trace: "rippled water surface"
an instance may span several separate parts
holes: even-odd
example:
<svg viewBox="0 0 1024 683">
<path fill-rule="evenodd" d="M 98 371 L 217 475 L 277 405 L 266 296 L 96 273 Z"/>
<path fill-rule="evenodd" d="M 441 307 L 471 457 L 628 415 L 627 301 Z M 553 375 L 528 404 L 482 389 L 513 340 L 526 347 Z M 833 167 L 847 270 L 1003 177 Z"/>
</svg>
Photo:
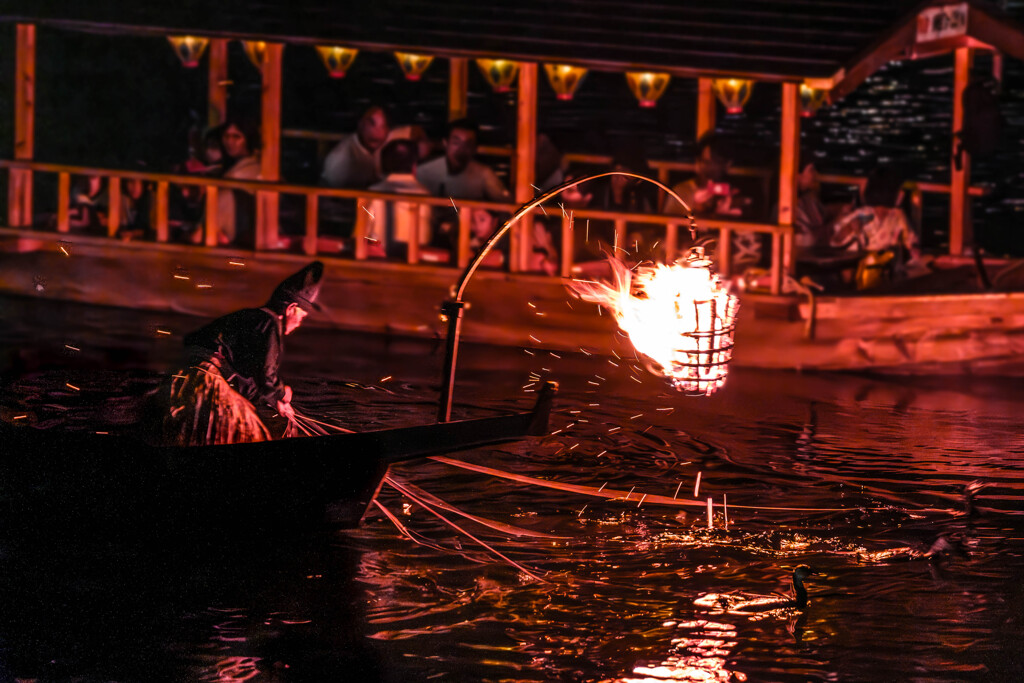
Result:
<svg viewBox="0 0 1024 683">
<path fill-rule="evenodd" d="M 724 391 L 709 399 L 678 396 L 627 359 L 567 356 L 517 349 L 466 349 L 456 392 L 458 417 L 529 406 L 535 376 L 561 382 L 550 437 L 452 455 L 458 460 L 541 481 L 525 483 L 428 460 L 393 469 L 394 484 L 422 501 L 423 490 L 476 519 L 418 503 L 386 484 L 379 501 L 401 525 L 401 531 L 377 509 L 357 531 L 301 538 L 276 547 L 159 551 L 92 544 L 88 538 L 55 549 L 26 529 L 4 529 L 0 558 L 4 612 L 0 619 L 0 679 L 279 681 L 392 680 L 597 681 L 1020 680 L 1024 626 L 1024 484 L 1020 416 L 1024 393 L 1016 384 L 946 379 L 935 381 L 734 371 Z M 158 315 L 10 299 L 1 302 L 0 347 L 6 355 L 3 418 L 21 414 L 52 429 L 118 428 L 133 417 L 133 402 L 172 364 L 182 334 L 200 321 Z M 294 384 L 301 409 L 361 429 L 431 421 L 441 359 L 434 345 L 305 329 L 291 337 L 283 374 Z M 757 610 L 740 605 L 743 599 L 791 593 L 789 578 L 799 564 L 811 566 L 809 606 Z M 549 487 L 563 483 L 622 493 L 614 500 Z M 707 498 L 714 502 L 712 530 L 707 519 Z M 964 496 L 965 486 L 975 492 L 972 510 Z"/>
</svg>

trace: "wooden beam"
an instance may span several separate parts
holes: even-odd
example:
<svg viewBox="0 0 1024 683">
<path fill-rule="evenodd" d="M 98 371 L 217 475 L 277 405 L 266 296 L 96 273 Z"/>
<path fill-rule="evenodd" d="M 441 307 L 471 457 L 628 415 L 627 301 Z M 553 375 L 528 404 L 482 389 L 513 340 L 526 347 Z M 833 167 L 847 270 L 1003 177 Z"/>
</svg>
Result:
<svg viewBox="0 0 1024 683">
<path fill-rule="evenodd" d="M 968 36 L 991 46 L 1000 52 L 1007 54 L 1019 60 L 1024 60 L 1024 26 L 1003 13 L 999 17 L 995 17 L 986 10 L 973 4 L 969 5 L 968 30 Z"/>
<path fill-rule="evenodd" d="M 36 27 L 32 24 L 18 24 L 16 28 L 14 95 L 14 158 L 22 160 L 31 160 L 34 155 L 34 129 L 36 58 Z M 8 219 L 10 227 L 30 226 L 32 222 L 33 173 L 29 169 L 12 169 L 9 176 Z"/>
<path fill-rule="evenodd" d="M 795 215 L 797 198 L 797 177 L 800 171 L 800 119 L 799 83 L 783 83 L 782 88 L 782 115 L 780 137 L 780 164 L 778 208 L 778 222 L 780 226 L 792 227 Z M 784 236 L 777 248 L 773 248 L 772 278 L 772 291 L 777 294 L 781 289 L 781 279 L 784 272 L 790 272 L 795 263 L 792 252 L 793 241 L 791 231 Z M 776 258 L 781 258 L 781 263 L 775 263 Z M 773 240 L 773 247 L 777 244 Z"/>
<path fill-rule="evenodd" d="M 466 117 L 468 113 L 468 84 L 469 78 L 468 59 L 463 57 L 454 57 L 449 59 L 449 85 L 448 108 L 448 120 L 452 121 Z"/>
<path fill-rule="evenodd" d="M 225 121 L 227 116 L 228 86 L 228 40 L 215 38 L 210 40 L 208 48 L 208 109 L 207 126 L 214 127 Z"/>
<path fill-rule="evenodd" d="M 698 83 L 697 118 L 696 129 L 696 139 L 698 140 L 705 134 L 714 130 L 716 125 L 717 103 L 716 98 L 713 91 L 711 78 L 699 78 Z"/>
<path fill-rule="evenodd" d="M 261 105 L 261 179 L 276 182 L 280 177 L 281 100 L 282 94 L 282 60 L 284 45 L 280 43 L 268 43 L 264 52 L 261 68 L 262 80 Z M 279 196 L 276 192 L 262 191 L 257 194 L 256 248 L 276 248 L 278 242 Z"/>
<path fill-rule="evenodd" d="M 955 163 L 951 163 L 950 200 L 949 253 L 953 255 L 961 255 L 964 250 L 964 244 L 972 242 L 972 234 L 970 222 L 970 202 L 968 192 L 970 184 L 970 155 L 964 150 L 961 159 L 961 167 L 958 171 Z M 955 157 L 957 152 L 958 142 L 955 134 L 963 129 L 964 121 L 964 112 L 962 96 L 969 82 L 971 68 L 975 51 L 971 48 L 958 48 L 955 53 L 954 59 L 953 116 L 953 148 L 951 152 Z"/>
<path fill-rule="evenodd" d="M 517 108 L 517 124 L 514 195 L 516 203 L 520 205 L 527 203 L 533 198 L 537 126 L 538 66 L 537 62 L 522 62 L 520 66 L 518 79 Z M 520 225 L 514 226 L 510 235 L 510 269 L 514 272 L 524 270 L 528 262 L 528 252 L 530 248 L 530 234 L 525 222 Z"/>
</svg>

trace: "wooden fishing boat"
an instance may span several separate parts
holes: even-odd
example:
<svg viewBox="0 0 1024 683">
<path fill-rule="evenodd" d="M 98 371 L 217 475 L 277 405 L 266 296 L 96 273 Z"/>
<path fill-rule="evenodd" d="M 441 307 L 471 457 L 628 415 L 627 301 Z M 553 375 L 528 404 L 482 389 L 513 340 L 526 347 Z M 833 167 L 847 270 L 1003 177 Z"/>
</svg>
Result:
<svg viewBox="0 0 1024 683">
<path fill-rule="evenodd" d="M 737 234 L 755 234 L 772 246 L 764 288 L 745 292 L 736 331 L 735 364 L 768 368 L 919 373 L 1021 373 L 1024 366 L 1024 297 L 1008 279 L 1001 288 L 828 295 L 788 287 L 799 267 L 793 236 L 802 116 L 812 103 L 837 102 L 891 60 L 953 55 L 953 130 L 964 127 L 963 93 L 969 84 L 975 57 L 990 54 L 996 79 L 1005 56 L 1024 60 L 1024 27 L 986 2 L 873 2 L 869 13 L 860 5 L 804 4 L 798 12 L 787 2 L 740 3 L 721 16 L 715 3 L 651 3 L 641 10 L 593 11 L 525 1 L 498 20 L 485 7 L 460 7 L 457 33 L 438 8 L 397 0 L 388 0 L 367 11 L 336 15 L 326 3 L 313 3 L 318 22 L 292 20 L 285 3 L 268 2 L 263 13 L 225 11 L 201 19 L 128 1 L 70 8 L 51 2 L 0 15 L 0 20 L 15 24 L 14 155 L 0 164 L 9 173 L 7 227 L 0 227 L 0 291 L 210 316 L 258 301 L 266 287 L 315 254 L 328 264 L 323 298 L 334 311 L 320 321 L 350 329 L 428 337 L 439 333 L 437 310 L 457 271 L 425 260 L 411 247 L 405 262 L 373 260 L 367 251 L 367 211 L 356 210 L 349 252 L 342 254 L 321 234 L 320 207 L 325 200 L 345 200 L 367 208 L 372 200 L 451 208 L 449 198 L 402 196 L 282 182 L 280 163 L 282 143 L 298 139 L 329 143 L 338 136 L 281 127 L 282 52 L 335 43 L 366 50 L 403 50 L 448 60 L 450 119 L 468 113 L 468 70 L 472 59 L 502 57 L 517 62 L 515 144 L 487 152 L 510 159 L 514 203 L 459 201 L 458 245 L 449 265 L 463 269 L 470 261 L 471 214 L 478 209 L 507 215 L 534 197 L 539 82 L 542 63 L 697 79 L 695 139 L 714 129 L 723 80 L 752 81 L 781 88 L 780 148 L 775 222 L 703 219 L 698 228 L 718 236 L 717 268 L 725 276 L 736 274 L 730 240 Z M 194 36 L 210 43 L 205 57 L 210 125 L 222 122 L 227 112 L 229 41 L 246 40 L 261 77 L 261 180 L 232 180 L 48 162 L 35 158 L 37 31 L 107 33 L 110 39 Z M 567 308 L 564 282 L 578 274 L 573 249 L 562 249 L 555 275 L 531 273 L 532 225 L 526 219 L 510 231 L 507 268 L 480 272 L 466 297 L 472 304 L 462 334 L 467 341 L 604 353 L 617 348 L 611 322 L 592 307 Z M 215 211 L 208 211 L 201 245 L 172 243 L 167 197 L 181 186 L 204 186 L 206 193 L 249 191 L 257 197 L 254 246 L 218 248 Z M 970 264 L 970 201 L 986 190 L 971 184 L 970 155 L 962 155 L 945 182 L 909 182 L 905 187 L 918 214 L 924 196 L 949 200 L 948 260 Z M 585 221 L 611 222 L 620 246 L 633 226 L 648 227 L 667 261 L 686 248 L 684 217 L 583 209 L 561 216 L 561 243 L 568 246 Z M 107 236 L 76 234 L 68 224 L 72 177 L 90 175 L 105 178 L 111 197 Z M 127 242 L 117 239 L 122 184 L 139 179 L 154 186 L 154 240 Z M 40 225 L 32 206 L 44 178 L 58 190 L 51 222 Z M 693 170 L 693 164 L 651 159 L 650 174 L 667 184 Z M 279 198 L 299 198 L 299 222 L 283 235 Z M 823 184 L 863 185 L 863 177 L 822 176 Z M 607 165 L 608 157 L 567 153 L 572 161 Z M 737 169 L 770 185 L 770 170 Z M 762 41 L 766 25 L 783 39 Z M 587 31 L 564 31 L 583 22 Z"/>
<path fill-rule="evenodd" d="M 248 444 L 195 447 L 155 447 L 133 439 L 94 433 L 61 433 L 0 423 L 4 454 L 0 467 L 0 499 L 22 527 L 79 535 L 83 527 L 100 535 L 127 538 L 143 534 L 158 539 L 256 537 L 326 525 L 336 528 L 356 527 L 372 503 L 391 464 L 428 456 L 461 451 L 546 434 L 555 385 L 550 383 L 539 392 L 534 410 L 499 416 L 347 434 L 295 438 Z"/>
</svg>

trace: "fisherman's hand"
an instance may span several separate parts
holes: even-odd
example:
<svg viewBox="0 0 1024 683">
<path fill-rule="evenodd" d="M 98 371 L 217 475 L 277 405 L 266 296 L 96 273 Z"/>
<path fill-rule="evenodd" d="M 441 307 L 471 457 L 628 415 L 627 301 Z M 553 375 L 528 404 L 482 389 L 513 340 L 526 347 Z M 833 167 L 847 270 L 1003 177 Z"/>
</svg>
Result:
<svg viewBox="0 0 1024 683">
<path fill-rule="evenodd" d="M 290 401 L 281 400 L 277 402 L 276 407 L 280 416 L 286 418 L 290 421 L 295 419 L 295 413 Z"/>
</svg>

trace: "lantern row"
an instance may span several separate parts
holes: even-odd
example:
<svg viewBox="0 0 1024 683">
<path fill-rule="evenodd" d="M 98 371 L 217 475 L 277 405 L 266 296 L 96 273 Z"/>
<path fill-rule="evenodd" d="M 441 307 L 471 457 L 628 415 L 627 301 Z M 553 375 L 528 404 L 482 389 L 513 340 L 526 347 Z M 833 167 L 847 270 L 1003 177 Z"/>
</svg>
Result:
<svg viewBox="0 0 1024 683">
<path fill-rule="evenodd" d="M 671 75 L 663 72 L 627 71 L 625 75 L 628 86 L 642 107 L 654 107 L 671 81 Z M 753 90 L 754 81 L 749 79 L 721 78 L 712 80 L 713 91 L 728 113 L 735 114 L 742 112 Z M 567 64 L 543 64 L 549 82 L 559 100 L 571 100 L 588 71 L 586 68 Z M 508 92 L 518 75 L 519 63 L 513 60 L 480 58 L 475 60 L 482 74 L 495 92 Z M 343 78 L 359 53 L 358 49 L 334 45 L 315 45 L 316 49 L 331 78 Z M 188 36 L 167 37 L 184 67 L 197 67 L 208 42 L 206 37 Z M 418 81 L 434 60 L 435 56 L 397 51 L 393 53 L 407 80 Z M 803 83 L 800 87 L 801 112 L 803 116 L 812 116 L 827 100 L 827 90 Z M 241 41 L 245 52 L 254 65 L 260 68 L 266 47 L 265 41 Z"/>
</svg>

